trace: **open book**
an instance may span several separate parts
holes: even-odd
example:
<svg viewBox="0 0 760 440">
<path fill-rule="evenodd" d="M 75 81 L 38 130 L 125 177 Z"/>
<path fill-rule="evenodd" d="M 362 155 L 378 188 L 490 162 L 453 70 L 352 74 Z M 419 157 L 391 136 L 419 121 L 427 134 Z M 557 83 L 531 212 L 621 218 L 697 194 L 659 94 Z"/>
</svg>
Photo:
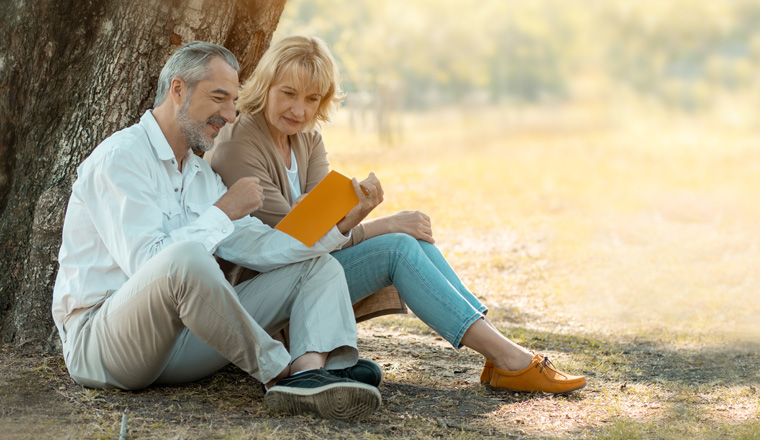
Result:
<svg viewBox="0 0 760 440">
<path fill-rule="evenodd" d="M 351 179 L 335 171 L 331 171 L 277 224 L 274 228 L 292 236 L 307 246 L 311 246 L 341 220 L 358 202 L 358 198 L 351 183 Z"/>
</svg>

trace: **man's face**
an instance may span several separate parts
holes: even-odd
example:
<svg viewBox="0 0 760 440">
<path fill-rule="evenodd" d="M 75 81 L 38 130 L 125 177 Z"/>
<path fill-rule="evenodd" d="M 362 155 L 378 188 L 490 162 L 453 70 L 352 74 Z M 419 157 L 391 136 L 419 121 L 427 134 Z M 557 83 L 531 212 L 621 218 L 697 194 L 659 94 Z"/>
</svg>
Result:
<svg viewBox="0 0 760 440">
<path fill-rule="evenodd" d="M 214 58 L 207 66 L 209 75 L 207 79 L 199 81 L 189 93 L 179 109 L 177 116 L 179 128 L 186 137 L 188 145 L 192 149 L 200 151 L 207 151 L 213 147 L 214 139 L 225 124 L 234 121 L 236 114 L 234 103 L 237 99 L 239 85 L 237 72 L 221 58 Z"/>
</svg>

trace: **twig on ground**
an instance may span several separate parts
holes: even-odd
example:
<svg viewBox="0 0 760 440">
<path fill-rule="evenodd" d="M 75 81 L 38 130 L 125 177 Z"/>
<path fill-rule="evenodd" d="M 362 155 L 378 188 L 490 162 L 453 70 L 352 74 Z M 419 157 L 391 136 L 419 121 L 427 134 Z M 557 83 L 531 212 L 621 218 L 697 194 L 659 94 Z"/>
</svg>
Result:
<svg viewBox="0 0 760 440">
<path fill-rule="evenodd" d="M 443 428 L 453 428 L 460 429 L 464 431 L 484 433 L 485 431 L 481 429 L 475 428 L 469 426 L 456 423 L 452 423 L 448 422 L 441 418 L 436 418 L 438 425 Z"/>
<path fill-rule="evenodd" d="M 121 423 L 121 427 L 119 436 L 119 440 L 126 440 L 126 438 L 128 430 L 128 409 L 126 409 L 123 414 Z"/>
</svg>

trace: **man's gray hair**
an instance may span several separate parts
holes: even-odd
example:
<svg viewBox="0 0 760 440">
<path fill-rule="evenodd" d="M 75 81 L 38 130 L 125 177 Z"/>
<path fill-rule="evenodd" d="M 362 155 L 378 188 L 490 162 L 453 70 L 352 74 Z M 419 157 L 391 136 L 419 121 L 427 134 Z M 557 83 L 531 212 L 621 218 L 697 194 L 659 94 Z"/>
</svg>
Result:
<svg viewBox="0 0 760 440">
<path fill-rule="evenodd" d="M 180 77 L 186 84 L 190 93 L 198 82 L 208 78 L 207 64 L 215 57 L 221 58 L 237 71 L 239 72 L 239 65 L 237 59 L 228 49 L 216 44 L 199 41 L 195 41 L 181 46 L 167 61 L 160 74 L 154 103 L 154 107 L 159 106 L 165 99 L 173 78 Z"/>
</svg>

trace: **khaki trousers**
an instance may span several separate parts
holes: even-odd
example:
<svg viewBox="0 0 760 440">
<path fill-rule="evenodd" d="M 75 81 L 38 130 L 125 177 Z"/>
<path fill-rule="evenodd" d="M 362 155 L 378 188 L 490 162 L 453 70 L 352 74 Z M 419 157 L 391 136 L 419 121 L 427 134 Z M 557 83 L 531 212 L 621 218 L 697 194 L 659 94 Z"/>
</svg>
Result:
<svg viewBox="0 0 760 440">
<path fill-rule="evenodd" d="M 103 302 L 69 317 L 65 322 L 62 336 L 65 361 L 73 380 L 83 385 L 95 388 L 141 389 L 155 383 L 179 383 L 193 381 L 208 376 L 231 361 L 264 384 L 274 378 L 293 360 L 309 351 L 328 353 L 328 368 L 344 368 L 354 364 L 359 356 L 356 347 L 356 325 L 341 265 L 328 255 L 283 267 L 260 275 L 233 288 L 226 280 L 214 258 L 197 242 L 180 242 L 169 246 L 154 257 L 129 279 L 121 289 L 108 295 Z M 290 319 L 291 353 L 268 334 L 278 331 Z"/>
</svg>

